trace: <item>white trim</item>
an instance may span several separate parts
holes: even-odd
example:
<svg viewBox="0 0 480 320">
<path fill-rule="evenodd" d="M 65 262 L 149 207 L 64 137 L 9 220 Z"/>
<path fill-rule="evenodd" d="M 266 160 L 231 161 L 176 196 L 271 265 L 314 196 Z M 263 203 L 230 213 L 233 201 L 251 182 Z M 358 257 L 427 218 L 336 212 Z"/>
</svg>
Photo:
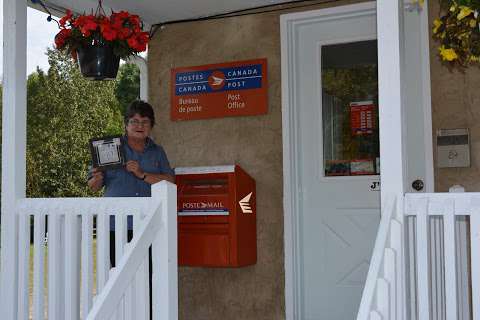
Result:
<svg viewBox="0 0 480 320">
<path fill-rule="evenodd" d="M 434 192 L 434 171 L 432 125 L 431 100 L 431 89 L 430 66 L 430 52 L 429 43 L 430 39 L 428 19 L 428 0 L 424 0 L 423 8 L 420 13 L 421 25 L 421 54 L 422 68 L 421 72 L 422 76 L 423 92 L 423 99 L 422 104 L 424 112 L 424 125 L 425 165 L 425 192 Z"/>
<path fill-rule="evenodd" d="M 401 21 L 403 12 L 399 2 L 403 3 L 403 1 L 396 0 L 394 1 L 383 1 L 377 2 L 378 13 L 377 18 L 378 47 L 379 101 L 380 106 L 390 106 L 387 108 L 379 108 L 380 128 L 380 142 L 382 189 L 382 204 L 387 194 L 403 195 L 405 189 L 405 173 L 403 127 L 403 123 L 404 119 L 402 111 L 402 83 L 401 79 L 402 65 L 401 44 L 403 44 L 402 37 Z"/>
<path fill-rule="evenodd" d="M 327 45 L 348 43 L 373 40 L 376 40 L 376 33 L 374 34 L 354 37 L 338 38 L 317 42 L 317 56 L 318 58 L 316 68 L 317 66 L 316 78 L 317 84 L 316 88 L 318 89 L 317 94 L 317 102 L 320 107 L 318 114 L 318 123 L 322 125 L 317 135 L 319 139 L 318 142 L 322 147 L 324 142 L 323 123 L 323 100 L 322 85 L 321 72 L 322 68 L 321 61 L 321 54 L 322 47 Z M 325 176 L 325 162 L 323 148 L 319 148 L 317 154 L 317 159 L 318 166 L 316 167 L 317 171 L 316 173 L 317 177 L 320 182 L 334 182 L 363 181 L 379 180 L 381 176 L 377 174 L 363 175 L 335 176 Z"/>
<path fill-rule="evenodd" d="M 139 98 L 144 101 L 148 101 L 149 86 L 148 79 L 148 62 L 147 58 L 144 58 L 140 56 L 133 56 L 126 61 L 134 64 L 139 68 L 140 74 L 139 73 L 140 78 L 140 94 Z"/>
<path fill-rule="evenodd" d="M 223 166 L 215 166 L 193 167 L 181 167 L 175 168 L 175 174 L 177 175 L 192 174 L 199 174 L 220 173 L 231 173 L 235 171 L 235 165 L 225 165 Z"/>
<path fill-rule="evenodd" d="M 297 39 L 295 35 L 295 29 L 302 24 L 336 19 L 360 15 L 375 10 L 375 2 L 367 2 L 357 4 L 289 14 L 280 16 L 281 38 L 282 102 L 282 123 L 283 151 L 284 203 L 284 233 L 285 267 L 285 296 L 286 320 L 302 319 L 301 293 L 298 286 L 300 278 L 299 261 L 295 258 L 298 251 L 298 220 L 299 202 L 302 197 L 302 192 L 297 173 L 297 142 L 298 133 L 296 105 L 298 90 L 292 81 L 296 72 L 295 65 L 295 49 L 297 45 Z"/>
<path fill-rule="evenodd" d="M 17 303 L 18 295 L 17 291 L 18 259 L 17 251 L 18 241 L 17 218 L 15 212 L 15 206 L 16 200 L 25 197 L 26 181 L 26 52 L 27 1 L 4 0 L 3 19 L 4 29 L 3 46 L 4 50 L 3 63 L 3 108 L 2 131 L 2 181 L 1 208 L 2 222 L 1 229 L 2 246 L 1 250 L 0 291 L 0 307 L 2 319 L 12 320 L 17 318 Z"/>
</svg>

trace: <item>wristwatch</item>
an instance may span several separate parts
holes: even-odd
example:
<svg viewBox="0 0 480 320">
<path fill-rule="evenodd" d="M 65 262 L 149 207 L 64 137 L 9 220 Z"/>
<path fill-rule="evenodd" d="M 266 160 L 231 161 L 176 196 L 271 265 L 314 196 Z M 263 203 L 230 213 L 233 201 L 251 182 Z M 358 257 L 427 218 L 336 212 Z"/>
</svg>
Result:
<svg viewBox="0 0 480 320">
<path fill-rule="evenodd" d="M 143 176 L 141 179 L 141 180 L 145 180 L 147 176 L 145 172 Z"/>
</svg>

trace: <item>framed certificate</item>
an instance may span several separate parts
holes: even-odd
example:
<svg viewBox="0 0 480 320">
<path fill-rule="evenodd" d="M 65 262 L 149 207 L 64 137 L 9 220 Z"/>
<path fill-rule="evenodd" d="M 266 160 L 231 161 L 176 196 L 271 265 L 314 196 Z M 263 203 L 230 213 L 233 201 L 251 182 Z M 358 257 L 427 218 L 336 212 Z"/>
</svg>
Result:
<svg viewBox="0 0 480 320">
<path fill-rule="evenodd" d="M 125 157 L 121 136 L 111 136 L 107 137 L 97 138 L 90 139 L 89 145 L 91 150 L 92 162 L 94 168 L 100 168 L 101 170 L 105 170 L 117 168 L 123 166 L 125 163 Z"/>
</svg>

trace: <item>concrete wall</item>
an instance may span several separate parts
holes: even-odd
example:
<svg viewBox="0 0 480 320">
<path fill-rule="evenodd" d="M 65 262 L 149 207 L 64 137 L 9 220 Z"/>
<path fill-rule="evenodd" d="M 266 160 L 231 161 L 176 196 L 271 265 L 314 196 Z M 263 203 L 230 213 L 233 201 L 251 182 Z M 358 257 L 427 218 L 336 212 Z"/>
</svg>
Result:
<svg viewBox="0 0 480 320">
<path fill-rule="evenodd" d="M 480 78 L 480 71 L 478 67 L 471 67 L 463 73 L 457 71 L 451 72 L 444 66 L 440 62 L 437 56 L 438 44 L 430 38 L 431 62 L 432 114 L 433 136 L 435 138 L 437 129 L 452 128 L 469 128 L 471 136 L 471 168 L 437 168 L 436 153 L 436 145 L 434 140 L 435 173 L 436 191 L 448 191 L 449 187 L 455 184 L 462 184 L 466 189 L 466 191 L 480 191 L 480 92 L 479 88 Z M 439 4 L 437 0 L 429 1 L 430 25 L 434 19 L 438 17 L 439 9 Z"/>
</svg>

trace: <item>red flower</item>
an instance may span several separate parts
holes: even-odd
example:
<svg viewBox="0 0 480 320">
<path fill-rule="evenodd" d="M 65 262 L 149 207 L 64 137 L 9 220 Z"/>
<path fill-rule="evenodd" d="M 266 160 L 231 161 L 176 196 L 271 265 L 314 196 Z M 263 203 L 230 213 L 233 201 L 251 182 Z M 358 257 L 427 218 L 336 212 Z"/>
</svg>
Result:
<svg viewBox="0 0 480 320">
<path fill-rule="evenodd" d="M 129 22 L 133 27 L 138 26 L 140 26 L 140 19 L 138 15 L 131 15 L 128 20 L 129 20 Z"/>
<path fill-rule="evenodd" d="M 135 50 L 135 49 L 139 44 L 136 37 L 134 36 L 131 37 L 127 39 L 127 44 L 128 42 L 129 47 Z"/>
<path fill-rule="evenodd" d="M 96 17 L 93 15 L 88 15 L 86 16 L 79 16 L 73 23 L 75 27 L 79 28 L 82 34 L 86 37 L 90 36 L 92 31 L 94 31 L 97 29 L 98 25 L 96 22 Z"/>
<path fill-rule="evenodd" d="M 125 11 L 121 11 L 117 13 L 113 13 L 112 15 L 114 15 L 114 14 L 119 18 L 123 20 L 128 18 L 130 16 L 129 12 Z"/>
<path fill-rule="evenodd" d="M 71 34 L 71 29 L 61 29 L 59 33 L 55 36 L 55 45 L 57 49 L 62 49 L 64 46 L 67 39 Z"/>
<path fill-rule="evenodd" d="M 146 32 L 142 32 L 140 33 L 129 38 L 128 38 L 127 42 L 130 47 L 131 48 L 137 52 L 141 52 L 146 50 L 148 41 L 149 41 L 149 34 Z"/>
<path fill-rule="evenodd" d="M 110 41 L 116 40 L 118 35 L 117 30 L 116 30 L 108 23 L 102 23 L 100 26 L 101 33 L 105 40 Z"/>
<path fill-rule="evenodd" d="M 118 35 L 118 39 L 123 40 L 127 39 L 132 33 L 132 32 L 129 28 L 125 28 L 123 27 L 117 30 Z"/>
<path fill-rule="evenodd" d="M 67 10 L 66 13 L 66 15 L 60 19 L 59 23 L 61 27 L 64 27 L 68 21 L 69 22 L 70 22 L 73 16 L 73 14 L 71 10 Z"/>
<path fill-rule="evenodd" d="M 146 50 L 149 39 L 149 34 L 142 31 L 142 23 L 138 15 L 132 15 L 126 11 L 114 12 L 108 17 L 102 14 L 96 16 L 92 14 L 86 15 L 74 16 L 70 10 L 67 10 L 66 14 L 59 22 L 60 31 L 55 38 L 55 44 L 57 49 L 62 50 L 67 50 L 70 54 L 75 54 L 75 49 L 90 44 L 102 43 L 112 46 L 122 59 Z"/>
</svg>

